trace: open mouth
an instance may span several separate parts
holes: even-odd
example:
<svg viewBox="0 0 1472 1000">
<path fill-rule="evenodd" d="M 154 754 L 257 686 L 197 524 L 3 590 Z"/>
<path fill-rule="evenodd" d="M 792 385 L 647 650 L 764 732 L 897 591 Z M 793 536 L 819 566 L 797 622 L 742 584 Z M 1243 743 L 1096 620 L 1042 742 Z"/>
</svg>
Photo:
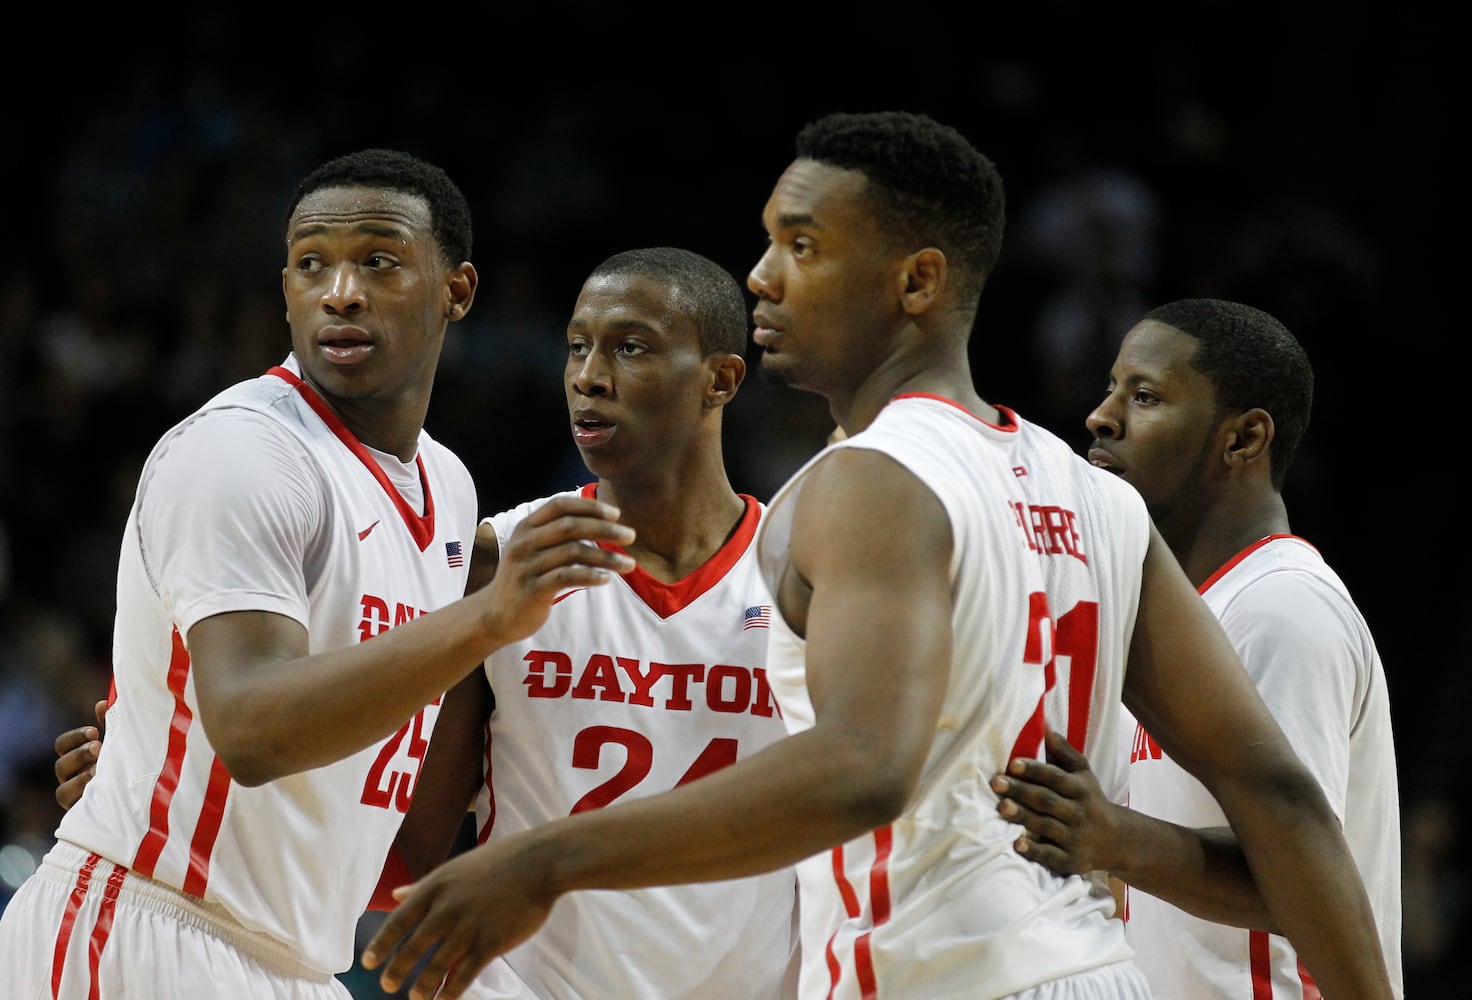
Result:
<svg viewBox="0 0 1472 1000">
<path fill-rule="evenodd" d="M 1118 476 L 1123 476 L 1123 470 L 1108 453 L 1098 448 L 1090 448 L 1087 458 L 1090 464 Z"/>
</svg>

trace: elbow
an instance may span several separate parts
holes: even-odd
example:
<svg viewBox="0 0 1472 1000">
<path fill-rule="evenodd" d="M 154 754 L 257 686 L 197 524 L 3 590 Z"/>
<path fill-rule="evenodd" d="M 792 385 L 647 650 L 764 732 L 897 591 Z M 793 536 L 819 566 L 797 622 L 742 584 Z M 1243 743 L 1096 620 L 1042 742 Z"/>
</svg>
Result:
<svg viewBox="0 0 1472 1000">
<path fill-rule="evenodd" d="M 835 754 L 831 759 L 836 766 L 829 786 L 835 794 L 835 809 L 857 833 L 885 826 L 901 816 L 911 799 L 918 771 L 897 762 L 893 757 L 877 755 L 861 750 L 849 755 Z"/>
<path fill-rule="evenodd" d="M 224 765 L 234 783 L 248 787 L 256 787 L 291 773 L 284 747 L 279 747 L 267 727 L 254 723 L 246 713 L 227 713 L 228 718 L 206 720 L 202 713 L 199 721 L 219 762 Z"/>
</svg>

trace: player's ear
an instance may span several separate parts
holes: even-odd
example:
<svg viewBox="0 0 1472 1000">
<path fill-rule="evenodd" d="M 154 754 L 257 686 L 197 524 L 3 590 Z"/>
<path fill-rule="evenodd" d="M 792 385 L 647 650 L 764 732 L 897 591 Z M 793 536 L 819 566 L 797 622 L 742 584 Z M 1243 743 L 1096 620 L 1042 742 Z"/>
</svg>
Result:
<svg viewBox="0 0 1472 1000">
<path fill-rule="evenodd" d="M 1256 462 L 1266 461 L 1270 445 L 1275 433 L 1275 426 L 1271 415 L 1262 408 L 1254 407 L 1232 417 L 1227 421 L 1223 458 L 1228 465 L 1246 466 Z"/>
<path fill-rule="evenodd" d="M 468 312 L 472 304 L 478 283 L 478 275 L 473 265 L 466 260 L 450 271 L 446 284 L 446 303 L 445 314 L 448 322 L 453 322 L 463 318 Z"/>
<path fill-rule="evenodd" d="M 704 404 L 707 409 L 727 405 L 735 395 L 746 375 L 746 362 L 740 354 L 718 354 L 706 359 L 710 369 L 710 377 L 705 396 Z"/>
<path fill-rule="evenodd" d="M 936 247 L 927 247 L 906 257 L 902 263 L 900 274 L 902 306 L 909 315 L 916 315 L 928 311 L 940 298 L 946 288 L 948 273 L 948 262 L 943 252 Z"/>
</svg>

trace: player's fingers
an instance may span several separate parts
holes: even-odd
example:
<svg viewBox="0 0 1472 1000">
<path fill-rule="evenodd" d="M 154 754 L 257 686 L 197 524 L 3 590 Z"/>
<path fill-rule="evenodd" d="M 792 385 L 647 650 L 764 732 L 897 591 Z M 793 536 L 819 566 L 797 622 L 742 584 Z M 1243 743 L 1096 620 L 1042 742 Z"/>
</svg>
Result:
<svg viewBox="0 0 1472 1000">
<path fill-rule="evenodd" d="M 463 946 L 456 937 L 446 936 L 435 942 L 433 951 L 425 962 L 410 990 L 411 1000 L 454 1000 L 464 989 L 449 989 L 448 977 L 463 965 Z"/>
<path fill-rule="evenodd" d="M 1024 837 L 1015 842 L 1015 848 L 1019 854 L 1059 875 L 1082 874 L 1071 854 L 1053 845 L 1043 843 L 1028 837 Z"/>
<path fill-rule="evenodd" d="M 1075 773 L 1089 768 L 1087 758 L 1081 753 L 1060 733 L 1049 728 L 1046 733 L 1045 741 L 1047 761 L 1071 773 Z"/>
<path fill-rule="evenodd" d="M 54 742 L 54 749 L 58 757 L 63 756 L 83 748 L 100 739 L 100 734 L 96 727 L 86 726 L 67 731 L 57 736 Z"/>
<path fill-rule="evenodd" d="M 1044 802 L 1042 808 L 1034 808 L 1017 800 L 1006 798 L 998 805 L 998 812 L 1003 818 L 1023 826 L 1032 838 L 1040 841 L 1070 846 L 1073 839 L 1073 831 L 1069 823 L 1049 812 L 1047 808 L 1059 808 L 1056 802 Z"/>
<path fill-rule="evenodd" d="M 366 969 L 373 970 L 399 947 L 402 939 L 419 923 L 426 909 L 425 896 L 412 891 L 415 887 L 411 885 L 404 887 L 411 891 L 387 917 L 362 952 L 360 959 Z"/>
<path fill-rule="evenodd" d="M 632 558 L 623 553 L 579 542 L 569 542 L 561 545 L 525 555 L 515 567 L 503 565 L 498 574 L 498 580 L 504 577 L 507 583 L 538 594 L 571 586 L 586 586 L 607 581 L 633 569 L 636 564 Z"/>
<path fill-rule="evenodd" d="M 79 800 L 86 785 L 95 774 L 95 769 L 89 768 L 84 773 L 59 784 L 55 793 L 55 798 L 59 806 L 64 810 L 68 810 Z"/>
<path fill-rule="evenodd" d="M 59 756 L 54 763 L 53 768 L 58 785 L 85 784 L 91 777 L 97 757 L 95 743 L 88 743 Z"/>
<path fill-rule="evenodd" d="M 595 518 L 606 521 L 616 522 L 621 514 L 617 506 L 592 498 L 572 495 L 555 497 L 529 513 L 522 523 L 532 526 L 546 525 L 565 517 Z"/>
<path fill-rule="evenodd" d="M 595 567 L 622 573 L 633 568 L 634 560 L 626 553 L 588 544 L 578 540 L 563 543 L 544 551 L 539 562 L 549 567 Z"/>
<path fill-rule="evenodd" d="M 440 993 L 436 995 L 436 1000 L 457 1000 L 474 981 L 480 968 L 485 964 L 486 959 L 479 959 L 475 962 L 461 960 L 451 968 L 442 985 Z"/>
<path fill-rule="evenodd" d="M 1007 777 L 1027 785 L 1036 786 L 1065 797 L 1076 797 L 1082 793 L 1081 780 L 1059 766 L 1032 758 L 1016 758 L 1008 766 Z"/>
<path fill-rule="evenodd" d="M 993 781 L 993 790 L 1005 799 L 1018 803 L 1033 811 L 1069 821 L 1078 813 L 1075 799 L 1067 793 L 1071 790 L 1065 779 L 1069 777 L 1066 773 L 1047 765 L 1029 766 L 1023 775 L 1017 775 L 1014 761 L 1014 773 L 999 777 Z"/>
<path fill-rule="evenodd" d="M 98 737 L 100 738 L 105 731 L 108 702 L 106 699 L 99 699 L 94 706 L 94 714 L 98 724 Z"/>
<path fill-rule="evenodd" d="M 409 990 L 409 996 L 415 1000 L 432 1000 L 442 976 L 442 971 L 431 974 L 436 949 L 442 945 L 438 934 L 430 931 L 422 921 L 398 945 L 393 955 L 383 967 L 380 977 L 380 984 L 387 993 L 394 993 L 401 989 L 423 961 L 424 965 Z"/>
</svg>

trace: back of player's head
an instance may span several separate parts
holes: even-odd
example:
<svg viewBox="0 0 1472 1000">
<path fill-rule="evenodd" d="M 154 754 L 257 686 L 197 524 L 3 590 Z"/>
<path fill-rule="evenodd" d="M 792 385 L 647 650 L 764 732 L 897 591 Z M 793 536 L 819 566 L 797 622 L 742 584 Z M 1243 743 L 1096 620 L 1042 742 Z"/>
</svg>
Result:
<svg viewBox="0 0 1472 1000">
<path fill-rule="evenodd" d="M 620 252 L 609 257 L 594 268 L 588 278 L 619 275 L 634 275 L 648 278 L 675 291 L 677 303 L 692 316 L 699 334 L 699 344 L 703 357 L 718 353 L 745 354 L 748 336 L 746 300 L 737 281 L 726 269 L 697 253 L 673 247 L 650 247 Z"/>
<path fill-rule="evenodd" d="M 1272 415 L 1275 431 L 1270 453 L 1272 483 L 1281 491 L 1288 470 L 1310 421 L 1315 377 L 1305 350 L 1291 332 L 1276 318 L 1262 310 L 1238 302 L 1206 298 L 1176 300 L 1153 309 L 1144 317 L 1169 326 L 1195 338 L 1199 344 L 1191 365 L 1214 383 L 1219 408 L 1226 413 L 1258 407 Z"/>
<path fill-rule="evenodd" d="M 869 193 L 877 218 L 904 252 L 926 246 L 938 247 L 958 274 L 963 299 L 978 297 L 999 256 L 1005 222 L 1004 184 L 994 164 L 953 127 L 944 125 L 923 114 L 891 111 L 862 113 L 832 113 L 804 126 L 795 141 L 796 156 L 864 174 L 869 181 Z"/>
<path fill-rule="evenodd" d="M 472 244 L 471 212 L 464 194 L 442 169 L 404 151 L 382 148 L 369 148 L 331 159 L 311 171 L 300 183 L 287 209 L 288 220 L 303 198 L 318 190 L 334 187 L 362 187 L 402 192 L 422 197 L 429 206 L 433 234 L 447 262 L 453 266 L 470 259 Z"/>
</svg>

